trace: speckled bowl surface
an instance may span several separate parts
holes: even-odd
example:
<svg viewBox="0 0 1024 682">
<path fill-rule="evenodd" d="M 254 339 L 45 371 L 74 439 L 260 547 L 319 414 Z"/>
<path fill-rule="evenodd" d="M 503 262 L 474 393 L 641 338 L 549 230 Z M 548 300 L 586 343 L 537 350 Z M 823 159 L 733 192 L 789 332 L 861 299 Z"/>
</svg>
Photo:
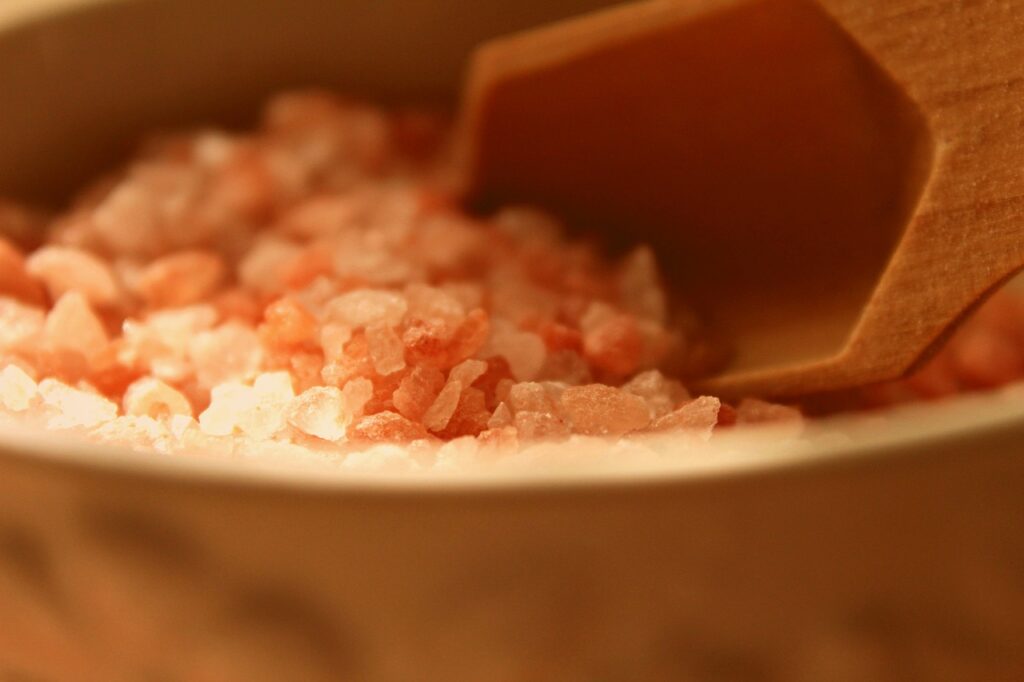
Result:
<svg viewBox="0 0 1024 682">
<path fill-rule="evenodd" d="M 679 445 L 680 455 L 642 468 L 620 465 L 429 476 L 353 473 L 190 458 L 162 458 L 50 440 L 42 435 L 0 434 L 0 680 L 189 680 L 219 682 L 274 680 L 459 681 L 585 680 L 1016 680 L 1024 677 L 1024 456 L 1024 391 L 1010 390 L 819 427 L 803 438 L 768 447 L 748 442 L 703 458 Z M 0 192 L 36 199 L 57 197 L 120 154 L 146 129 L 199 121 L 243 123 L 264 96 L 284 86 L 320 83 L 386 99 L 450 99 L 468 49 L 482 38 L 599 6 L 595 0 L 529 2 L 188 0 L 15 2 L 0 8 Z"/>
</svg>

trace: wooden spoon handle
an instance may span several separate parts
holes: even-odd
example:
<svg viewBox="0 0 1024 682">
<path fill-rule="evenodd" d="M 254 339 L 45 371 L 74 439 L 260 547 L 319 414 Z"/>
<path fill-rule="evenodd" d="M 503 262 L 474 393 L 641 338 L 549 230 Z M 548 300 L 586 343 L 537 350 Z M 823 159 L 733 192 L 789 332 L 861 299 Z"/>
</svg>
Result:
<svg viewBox="0 0 1024 682">
<path fill-rule="evenodd" d="M 926 118 L 933 141 L 932 161 L 923 195 L 889 264 L 847 346 L 844 366 L 858 373 L 858 380 L 883 379 L 908 371 L 957 319 L 1024 265 L 1024 3 L 1017 1 L 907 0 L 876 2 L 857 0 L 819 0 L 828 11 L 893 78 L 918 105 Z"/>
<path fill-rule="evenodd" d="M 648 0 L 487 43 L 475 56 L 463 106 L 461 162 L 469 193 L 482 201 L 536 200 L 586 224 L 649 241 L 679 260 L 674 284 L 736 342 L 737 360 L 727 372 L 698 386 L 717 393 L 802 394 L 894 378 L 911 369 L 972 305 L 1024 263 L 1024 0 Z"/>
</svg>

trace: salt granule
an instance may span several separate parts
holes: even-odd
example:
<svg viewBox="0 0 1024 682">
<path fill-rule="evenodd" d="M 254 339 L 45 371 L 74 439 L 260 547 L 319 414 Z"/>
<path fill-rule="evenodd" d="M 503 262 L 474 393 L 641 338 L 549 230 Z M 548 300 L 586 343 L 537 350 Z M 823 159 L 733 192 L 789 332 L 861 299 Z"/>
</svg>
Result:
<svg viewBox="0 0 1024 682">
<path fill-rule="evenodd" d="M 332 386 L 316 386 L 308 389 L 299 395 L 290 403 L 287 413 L 287 419 L 290 424 L 304 433 L 329 441 L 337 441 L 344 438 L 351 415 L 345 413 L 343 396 L 341 390 Z"/>
<path fill-rule="evenodd" d="M 24 348 L 36 342 L 44 327 L 46 315 L 41 309 L 27 305 L 17 300 L 0 296 L 0 350 L 16 350 Z"/>
<path fill-rule="evenodd" d="M 620 435 L 645 428 L 650 423 L 650 411 L 643 399 L 626 391 L 609 386 L 598 384 L 568 387 L 561 393 L 561 405 L 575 432 L 591 435 Z"/>
<path fill-rule="evenodd" d="M 44 283 L 52 298 L 57 299 L 70 292 L 74 292 L 83 297 L 91 304 L 100 306 L 113 304 L 119 298 L 120 292 L 110 267 L 106 263 L 90 253 L 76 248 L 60 246 L 46 246 L 31 254 L 26 261 L 26 268 L 29 273 Z"/>
<path fill-rule="evenodd" d="M 187 398 L 179 391 L 162 381 L 152 377 L 142 377 L 133 383 L 126 389 L 123 400 L 124 414 L 129 416 L 166 417 L 177 415 L 192 416 L 192 408 Z"/>
<path fill-rule="evenodd" d="M 463 389 L 461 381 L 455 380 L 447 383 L 437 396 L 425 413 L 422 420 L 424 425 L 428 430 L 436 432 L 445 428 L 456 409 Z"/>
<path fill-rule="evenodd" d="M 46 318 L 43 331 L 46 343 L 53 348 L 80 352 L 84 355 L 94 356 L 107 345 L 109 338 L 104 326 L 91 307 L 87 298 L 75 289 L 64 294 L 59 298 Z"/>
<path fill-rule="evenodd" d="M 13 411 L 22 411 L 28 409 L 38 394 L 38 386 L 31 376 L 15 365 L 7 365 L 0 373 L 0 399 L 6 409 Z"/>
<path fill-rule="evenodd" d="M 379 321 L 371 324 L 366 328 L 366 336 L 370 351 L 370 355 L 376 372 L 382 376 L 387 376 L 406 368 L 405 356 L 405 346 L 391 325 Z"/>
<path fill-rule="evenodd" d="M 404 297 L 399 294 L 385 290 L 363 289 L 338 296 L 327 304 L 326 315 L 328 319 L 354 328 L 365 327 L 376 322 L 396 327 L 405 315 L 407 308 L 407 303 Z"/>
<path fill-rule="evenodd" d="M 47 378 L 39 382 L 38 389 L 44 403 L 56 412 L 47 420 L 47 427 L 54 429 L 63 429 L 77 427 L 91 427 L 114 419 L 117 415 L 118 409 L 116 404 L 100 395 L 72 387 L 56 380 Z"/>
</svg>

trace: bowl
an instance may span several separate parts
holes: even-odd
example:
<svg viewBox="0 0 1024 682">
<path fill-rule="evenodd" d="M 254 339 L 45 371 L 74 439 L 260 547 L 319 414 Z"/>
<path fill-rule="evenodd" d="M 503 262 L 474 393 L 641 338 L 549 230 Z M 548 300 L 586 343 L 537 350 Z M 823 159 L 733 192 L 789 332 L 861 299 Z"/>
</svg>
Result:
<svg viewBox="0 0 1024 682">
<path fill-rule="evenodd" d="M 681 443 L 662 444 L 669 456 L 641 468 L 614 459 L 607 465 L 426 476 L 313 470 L 199 458 L 152 456 L 16 433 L 0 434 L 0 674 L 6 680 L 447 680 L 796 680 L 1019 679 L 1024 670 L 1024 537 L 1019 528 L 1024 487 L 1024 391 L 1014 388 L 880 415 L 824 422 L 802 437 L 767 446 L 734 444 L 702 457 Z M 0 12 L 0 193 L 51 202 L 119 156 L 145 131 L 200 121 L 242 126 L 265 96 L 286 86 L 325 85 L 387 101 L 451 101 L 468 49 L 484 38 L 609 4 L 595 0 L 403 2 L 399 0 L 247 0 L 68 1 L 7 4 Z"/>
</svg>

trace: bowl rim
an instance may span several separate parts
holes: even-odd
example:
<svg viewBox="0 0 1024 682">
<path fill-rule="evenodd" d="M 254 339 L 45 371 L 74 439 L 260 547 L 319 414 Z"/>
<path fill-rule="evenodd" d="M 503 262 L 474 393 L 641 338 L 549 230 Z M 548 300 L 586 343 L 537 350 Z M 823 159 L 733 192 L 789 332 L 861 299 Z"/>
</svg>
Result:
<svg viewBox="0 0 1024 682">
<path fill-rule="evenodd" d="M 915 403 L 897 407 L 883 413 L 859 413 L 811 420 L 805 434 L 788 440 L 767 454 L 749 447 L 736 451 L 712 448 L 717 453 L 727 452 L 728 457 L 660 462 L 655 466 L 589 467 L 585 464 L 570 467 L 503 470 L 485 467 L 456 472 L 363 471 L 334 467 L 309 467 L 199 455 L 147 453 L 39 432 L 0 432 L 0 464 L 13 463 L 104 476 L 125 476 L 193 485 L 361 495 L 481 493 L 629 489 L 648 489 L 697 485 L 710 482 L 764 477 L 796 472 L 833 470 L 852 465 L 888 463 L 916 459 L 936 459 L 940 452 L 966 458 L 976 457 L 979 449 L 1012 454 L 998 443 L 1024 442 L 1024 383 L 987 393 L 962 395 L 933 403 Z M 759 437 L 757 427 L 747 427 L 743 437 Z M 715 438 L 721 442 L 733 437 L 724 433 Z"/>
<path fill-rule="evenodd" d="M 816 468 L 830 468 L 857 462 L 873 462 L 926 455 L 938 446 L 961 449 L 967 457 L 972 445 L 989 438 L 1024 438 L 1024 384 L 987 393 L 960 396 L 943 402 L 902 407 L 885 414 L 886 428 L 878 430 L 875 417 L 841 416 L 812 421 L 808 436 L 763 458 L 748 450 L 743 457 L 703 464 L 690 461 L 680 465 L 669 463 L 650 468 L 612 467 L 525 471 L 474 471 L 455 474 L 373 473 L 349 470 L 275 466 L 188 455 L 149 455 L 124 448 L 58 438 L 46 433 L 0 432 L 0 466 L 14 462 L 110 475 L 128 475 L 196 483 L 293 490 L 383 494 L 478 492 L 674 486 Z M 45 3 L 28 1 L 4 7 L 0 15 L 0 35 L 14 33 L 68 16 L 107 10 L 139 0 L 49 0 Z"/>
</svg>

